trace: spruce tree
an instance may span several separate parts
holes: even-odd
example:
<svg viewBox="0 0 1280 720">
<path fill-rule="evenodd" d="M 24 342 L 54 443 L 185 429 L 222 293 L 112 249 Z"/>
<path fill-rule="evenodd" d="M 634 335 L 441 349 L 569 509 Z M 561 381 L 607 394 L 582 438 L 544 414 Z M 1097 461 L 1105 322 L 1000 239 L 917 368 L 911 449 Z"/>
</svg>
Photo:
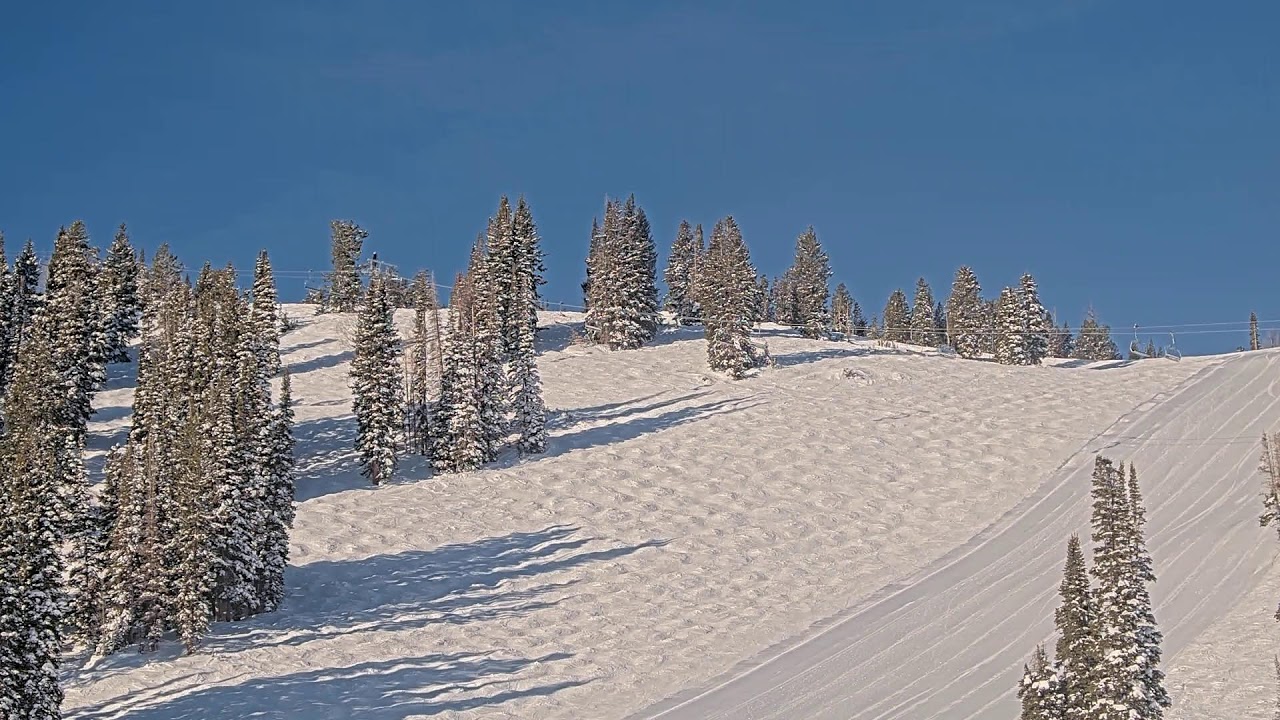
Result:
<svg viewBox="0 0 1280 720">
<path fill-rule="evenodd" d="M 771 291 L 767 275 L 763 273 L 757 273 L 755 300 L 757 306 L 754 321 L 757 322 L 773 322 L 774 314 L 771 303 Z"/>
<path fill-rule="evenodd" d="M 60 230 L 48 268 L 44 306 L 55 360 L 67 400 L 64 408 L 66 424 L 76 438 L 83 437 L 92 411 L 92 398 L 97 389 L 105 381 L 104 352 L 105 345 L 98 299 L 95 260 L 84 223 L 77 221 Z"/>
<path fill-rule="evenodd" d="M 439 396 L 440 380 L 442 374 L 441 337 L 436 286 L 429 273 L 424 271 L 416 275 L 411 286 L 415 305 L 414 329 L 410 339 L 406 359 L 405 401 L 406 405 L 406 438 L 409 451 L 422 456 L 431 456 L 433 441 L 433 420 L 435 400 Z"/>
<path fill-rule="evenodd" d="M 1256 312 L 1251 312 L 1249 322 L 1250 350 L 1254 351 L 1259 350 L 1261 346 L 1259 335 L 1258 322 Z"/>
<path fill-rule="evenodd" d="M 947 320 L 944 306 L 941 301 L 937 301 L 934 306 L 933 315 L 934 332 L 935 342 L 940 345 L 946 342 L 946 336 Z"/>
<path fill-rule="evenodd" d="M 854 302 L 845 284 L 839 283 L 832 300 L 832 329 L 836 332 L 841 333 L 845 339 L 851 338 L 854 334 L 853 310 Z"/>
<path fill-rule="evenodd" d="M 78 458 L 70 458 L 72 430 L 65 425 L 65 399 L 47 326 L 33 329 L 23 340 L 6 401 L 6 421 L 0 445 L 0 563 L 4 566 L 8 590 L 0 589 L 0 602 L 6 606 L 0 625 L 11 633 L 0 637 L 0 652 L 5 662 L 5 677 L 0 686 L 5 698 L 0 701 L 17 712 L 7 717 L 41 720 L 58 719 L 62 693 L 58 683 L 58 667 L 62 653 L 64 620 L 68 610 L 63 578 L 64 564 L 58 549 L 69 537 L 63 492 L 69 481 L 63 474 L 78 466 Z"/>
<path fill-rule="evenodd" d="M 855 299 L 852 303 L 851 316 L 851 320 L 855 335 L 866 338 L 868 330 L 868 324 L 864 315 L 861 307 Z"/>
<path fill-rule="evenodd" d="M 542 268 L 538 234 L 529 207 L 522 196 L 518 202 L 513 221 L 515 272 L 511 286 L 512 320 L 504 326 L 507 366 L 507 404 L 512 413 L 510 430 L 516 435 L 515 444 L 521 453 L 539 453 L 545 451 L 547 440 L 545 427 L 546 415 L 537 363 L 536 342 L 538 299 L 538 285 L 542 283 Z"/>
<path fill-rule="evenodd" d="M 1119 360 L 1120 356 L 1115 344 L 1111 338 L 1109 326 L 1099 324 L 1094 311 L 1090 308 L 1078 332 L 1073 353 L 1074 358 L 1091 361 Z"/>
<path fill-rule="evenodd" d="M 1040 300 L 1036 283 L 1031 274 L 1027 273 L 1021 277 L 1018 293 L 1023 318 L 1026 364 L 1039 366 L 1048 354 L 1049 345 L 1048 336 L 1051 325 L 1047 325 L 1047 313 Z"/>
<path fill-rule="evenodd" d="M 911 317 L 910 343 L 927 347 L 933 347 L 939 344 L 933 311 L 934 301 L 931 289 L 925 278 L 920 277 L 917 282 Z"/>
<path fill-rule="evenodd" d="M 22 331 L 30 325 L 38 308 L 42 305 L 43 297 L 40 291 L 40 264 L 32 241 L 28 239 L 19 255 L 14 259 L 14 292 L 12 318 L 15 337 L 12 342 L 16 345 L 20 340 Z"/>
<path fill-rule="evenodd" d="M 293 414 L 290 375 L 286 372 L 282 378 L 279 399 L 269 423 L 267 441 L 267 455 L 264 469 L 267 482 L 265 488 L 265 503 L 267 511 L 262 548 L 262 575 L 258 591 L 263 611 L 273 611 L 279 607 L 285 596 L 284 572 L 289 559 L 289 532 L 295 517 L 295 499 Z"/>
<path fill-rule="evenodd" d="M 894 290 L 886 304 L 882 318 L 884 339 L 891 342 L 909 343 L 911 339 L 912 314 L 904 292 L 900 288 Z"/>
<path fill-rule="evenodd" d="M 983 321 L 983 302 L 981 296 L 981 287 L 972 269 L 967 266 L 962 266 L 957 271 L 946 310 L 949 342 L 959 356 L 966 358 L 975 358 L 980 354 L 983 340 L 983 333 L 987 331 Z"/>
<path fill-rule="evenodd" d="M 356 223 L 346 220 L 332 220 L 331 225 L 331 246 L 332 270 L 329 276 L 324 310 L 328 312 L 355 312 L 364 290 L 358 267 L 358 260 L 368 233 Z"/>
<path fill-rule="evenodd" d="M 725 372 L 735 379 L 744 377 L 763 363 L 763 355 L 751 341 L 753 300 L 756 272 L 738 226 L 732 216 L 726 216 L 715 225 L 707 251 L 707 264 L 701 280 L 704 323 L 709 365 L 712 370 Z"/>
<path fill-rule="evenodd" d="M 1067 720 L 1089 720 L 1092 706 L 1094 673 L 1098 660 L 1098 642 L 1095 634 L 1096 610 L 1089 584 L 1088 571 L 1079 537 L 1073 534 L 1068 540 L 1066 561 L 1062 581 L 1059 587 L 1061 603 L 1054 613 L 1054 619 L 1058 634 L 1055 669 L 1059 679 L 1059 689 L 1062 699 L 1062 717 Z"/>
<path fill-rule="evenodd" d="M 687 220 L 682 220 L 670 253 L 664 275 L 664 282 L 667 287 L 667 294 L 664 305 L 665 309 L 676 317 L 678 325 L 691 325 L 698 320 L 698 308 L 695 298 L 695 271 L 702 253 L 701 238 L 695 238 L 692 226 Z"/>
<path fill-rule="evenodd" d="M 388 301 L 383 274 L 375 273 L 357 319 L 351 374 L 353 394 L 353 410 L 357 423 L 356 447 L 360 451 L 364 475 L 377 484 L 389 479 L 395 471 L 397 431 L 403 416 L 399 362 L 400 342 L 393 316 L 393 310 Z"/>
<path fill-rule="evenodd" d="M 251 291 L 249 326 L 247 330 L 250 336 L 250 350 L 257 360 L 260 378 L 259 382 L 263 386 L 280 372 L 279 342 L 280 338 L 280 318 L 273 272 L 267 250 L 261 250 L 256 260 Z"/>
<path fill-rule="evenodd" d="M 125 225 L 121 223 L 107 253 L 100 277 L 101 287 L 100 294 L 104 308 L 102 320 L 105 346 L 104 355 L 106 362 L 128 362 L 130 358 L 128 351 L 129 344 L 138 335 L 138 324 L 141 305 L 139 297 L 139 264 Z"/>
<path fill-rule="evenodd" d="M 16 278 L 8 263 L 4 248 L 3 233 L 0 233 L 0 397 L 3 397 L 16 355 L 21 331 L 15 313 Z"/>
<path fill-rule="evenodd" d="M 1013 289 L 1006 286 L 1002 291 L 997 304 L 995 320 L 995 328 L 998 334 L 994 355 L 998 363 L 1008 365 L 1030 365 L 1030 357 L 1023 304 Z"/>
<path fill-rule="evenodd" d="M 1024 665 L 1024 672 L 1017 693 L 1021 703 L 1020 720 L 1059 720 L 1063 717 L 1058 675 L 1054 671 L 1042 646 L 1038 646 L 1029 665 Z"/>
<path fill-rule="evenodd" d="M 1146 720 L 1163 717 L 1163 710 L 1172 704 L 1164 685 L 1164 673 L 1160 669 L 1162 634 L 1158 628 L 1154 615 L 1148 586 L 1156 581 L 1152 560 L 1147 550 L 1144 532 L 1146 516 L 1135 466 L 1130 461 L 1128 473 L 1127 498 L 1130 515 L 1132 564 L 1135 582 L 1133 610 L 1137 620 L 1136 642 L 1139 655 L 1138 686 L 1130 694 L 1137 696 L 1137 717 Z"/>
<path fill-rule="evenodd" d="M 593 236 L 593 250 L 589 258 L 589 283 L 590 293 L 586 323 L 588 339 L 613 350 L 638 348 L 653 338 L 657 329 L 656 253 L 648 221 L 632 195 L 624 204 L 611 200 L 606 205 L 604 222 Z"/>
<path fill-rule="evenodd" d="M 801 326 L 801 334 L 805 337 L 816 339 L 825 337 L 829 329 L 830 319 L 827 305 L 830 294 L 828 282 L 831 276 L 829 259 L 818 240 L 813 227 L 809 226 L 797 239 L 794 260 L 791 270 L 792 288 L 795 300 L 794 321 Z"/>
<path fill-rule="evenodd" d="M 1135 571 L 1134 515 L 1130 505 L 1123 471 L 1110 460 L 1098 455 L 1096 459 L 1091 495 L 1093 499 L 1092 532 L 1094 561 L 1092 571 L 1097 584 L 1097 613 L 1094 632 L 1098 645 L 1098 662 L 1094 669 L 1092 686 L 1094 694 L 1089 716 L 1095 720 L 1128 720 L 1144 717 L 1146 702 L 1142 694 L 1145 658 L 1143 649 L 1139 647 L 1138 587 L 1142 580 Z"/>
</svg>

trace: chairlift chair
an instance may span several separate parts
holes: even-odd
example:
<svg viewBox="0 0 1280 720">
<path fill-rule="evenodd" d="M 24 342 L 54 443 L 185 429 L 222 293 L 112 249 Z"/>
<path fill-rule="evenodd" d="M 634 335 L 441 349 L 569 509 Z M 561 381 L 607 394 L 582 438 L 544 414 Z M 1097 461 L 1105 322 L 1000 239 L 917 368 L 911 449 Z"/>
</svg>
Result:
<svg viewBox="0 0 1280 720">
<path fill-rule="evenodd" d="M 1139 359 L 1148 358 L 1148 354 L 1144 352 L 1140 344 L 1138 336 L 1138 324 L 1134 323 L 1134 339 L 1131 341 L 1130 350 L 1131 355 Z"/>
<path fill-rule="evenodd" d="M 1182 357 L 1181 352 L 1176 347 L 1174 333 L 1170 332 L 1170 343 L 1164 352 L 1165 357 L 1178 362 Z"/>
</svg>

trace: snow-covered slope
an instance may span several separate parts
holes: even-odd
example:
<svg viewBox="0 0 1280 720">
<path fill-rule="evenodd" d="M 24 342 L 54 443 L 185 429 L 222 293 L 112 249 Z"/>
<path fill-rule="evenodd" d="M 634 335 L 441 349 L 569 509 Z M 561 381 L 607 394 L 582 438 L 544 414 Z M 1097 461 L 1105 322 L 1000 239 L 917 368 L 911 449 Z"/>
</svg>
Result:
<svg viewBox="0 0 1280 720">
<path fill-rule="evenodd" d="M 569 344 L 574 315 L 545 315 L 540 365 L 553 418 L 551 447 L 543 457 L 506 459 L 480 472 L 430 479 L 421 461 L 409 457 L 394 484 L 366 488 L 355 465 L 347 374 L 351 318 L 309 315 L 306 308 L 290 308 L 306 324 L 282 339 L 298 405 L 299 504 L 287 601 L 281 611 L 239 623 L 217 625 L 201 654 L 118 655 L 89 670 L 68 669 L 67 707 L 71 718 L 191 719 L 200 718 L 621 718 L 720 678 L 779 644 L 811 634 L 888 593 L 885 587 L 925 573 L 998 520 L 1005 525 L 1069 474 L 1101 433 L 1125 416 L 1172 442 L 1206 442 L 1236 430 L 1213 427 L 1238 371 L 1262 360 L 1212 358 L 1082 367 L 1009 368 L 902 349 L 802 340 L 779 328 L 764 331 L 778 367 L 736 383 L 705 372 L 705 346 L 691 330 L 666 333 L 651 348 L 617 353 Z M 1188 491 L 1163 500 L 1159 488 L 1187 484 L 1150 446 L 1134 455 L 1153 506 L 1150 532 L 1180 546 L 1203 533 L 1228 533 L 1234 548 L 1251 529 L 1218 528 L 1225 518 L 1196 509 L 1218 478 L 1208 472 Z M 1029 653 L 1052 604 L 1046 595 L 1033 610 L 997 605 L 970 618 L 975 626 L 940 640 L 955 651 L 985 629 L 1013 656 Z M 93 448 L 121 439 L 131 396 L 129 368 L 118 368 L 99 402 Z M 1058 580 L 1035 562 L 1008 577 L 1031 593 L 1052 592 Z M 1239 514 L 1257 513 L 1257 484 L 1251 480 L 1220 500 Z M 1055 567 L 1072 514 L 1038 537 Z M 1233 443 L 1213 460 L 1227 466 L 1256 457 L 1256 441 Z M 1192 619 L 1196 632 L 1226 610 L 1198 607 Z M 975 684 L 997 676 L 1007 692 L 1005 654 Z M 1188 410 L 1174 404 L 1195 388 L 1209 397 Z M 848 698 L 867 678 L 854 673 L 835 692 Z M 1188 646 L 1197 633 L 1165 627 L 1172 639 Z M 1252 574 L 1233 585 L 1233 597 L 1249 589 Z M 1171 671 L 1170 686 L 1178 699 L 1179 676 Z M 1126 460 L 1131 446 L 1108 449 Z M 1068 492 L 1088 494 L 1080 480 Z"/>
</svg>

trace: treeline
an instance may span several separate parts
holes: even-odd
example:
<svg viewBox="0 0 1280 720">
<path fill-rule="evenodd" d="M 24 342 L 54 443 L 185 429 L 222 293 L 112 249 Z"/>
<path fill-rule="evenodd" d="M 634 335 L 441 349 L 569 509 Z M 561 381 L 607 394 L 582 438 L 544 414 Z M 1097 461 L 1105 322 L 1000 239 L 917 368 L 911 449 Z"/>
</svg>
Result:
<svg viewBox="0 0 1280 720">
<path fill-rule="evenodd" d="M 193 650 L 212 620 L 238 618 L 275 608 L 281 600 L 293 506 L 291 415 L 286 377 L 276 402 L 269 383 L 279 370 L 277 298 L 266 253 L 259 258 L 253 289 L 247 297 L 236 290 L 233 270 L 203 269 L 193 287 L 173 255 L 162 245 L 148 269 L 121 225 L 103 260 L 91 243 L 83 222 L 60 229 L 41 284 L 41 267 L 30 241 L 11 265 L 0 260 L 0 382 L 4 387 L 0 441 L 0 717 L 46 720 L 59 717 L 58 664 L 64 652 L 79 646 L 105 654 L 132 644 L 150 650 L 170 631 Z M 110 363 L 131 361 L 130 344 L 138 342 L 138 380 L 128 441 L 110 451 L 102 486 L 91 489 L 82 458 L 87 425 Z"/>
</svg>

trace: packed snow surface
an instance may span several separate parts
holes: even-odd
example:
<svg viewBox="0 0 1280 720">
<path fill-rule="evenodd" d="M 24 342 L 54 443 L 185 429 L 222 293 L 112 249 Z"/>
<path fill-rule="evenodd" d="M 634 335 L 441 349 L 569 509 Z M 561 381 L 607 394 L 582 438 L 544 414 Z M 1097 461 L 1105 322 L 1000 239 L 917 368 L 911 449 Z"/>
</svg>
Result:
<svg viewBox="0 0 1280 720">
<path fill-rule="evenodd" d="M 1261 432 L 1280 419 L 1280 354 L 1269 352 L 1207 358 L 1017 368 L 951 358 L 917 348 L 804 340 L 779 327 L 761 331 L 778 366 L 736 383 L 705 370 L 705 345 L 694 330 L 668 331 L 642 351 L 614 352 L 570 343 L 578 315 L 544 314 L 540 366 L 551 416 L 551 447 L 542 457 L 508 457 L 479 472 L 431 478 L 420 458 L 405 458 L 395 483 L 368 488 L 356 465 L 347 373 L 353 317 L 312 315 L 306 306 L 286 307 L 304 325 L 281 340 L 297 403 L 299 498 L 286 603 L 279 611 L 238 623 L 216 623 L 203 650 L 188 657 L 170 642 L 157 654 L 120 653 L 88 668 L 76 657 L 66 666 L 68 718 L 92 719 L 373 718 L 1002 718 L 1017 715 L 1013 688 L 1024 658 L 1049 635 L 1067 534 L 1087 530 L 1089 476 L 1095 451 L 1137 463 L 1149 510 L 1148 534 L 1159 580 L 1153 590 L 1174 703 L 1211 709 L 1214 717 L 1267 718 L 1273 641 L 1238 643 L 1274 613 L 1275 532 L 1258 526 L 1260 476 L 1255 473 Z M 133 367 L 115 366 L 93 427 L 96 453 L 123 439 L 128 423 Z"/>
</svg>

